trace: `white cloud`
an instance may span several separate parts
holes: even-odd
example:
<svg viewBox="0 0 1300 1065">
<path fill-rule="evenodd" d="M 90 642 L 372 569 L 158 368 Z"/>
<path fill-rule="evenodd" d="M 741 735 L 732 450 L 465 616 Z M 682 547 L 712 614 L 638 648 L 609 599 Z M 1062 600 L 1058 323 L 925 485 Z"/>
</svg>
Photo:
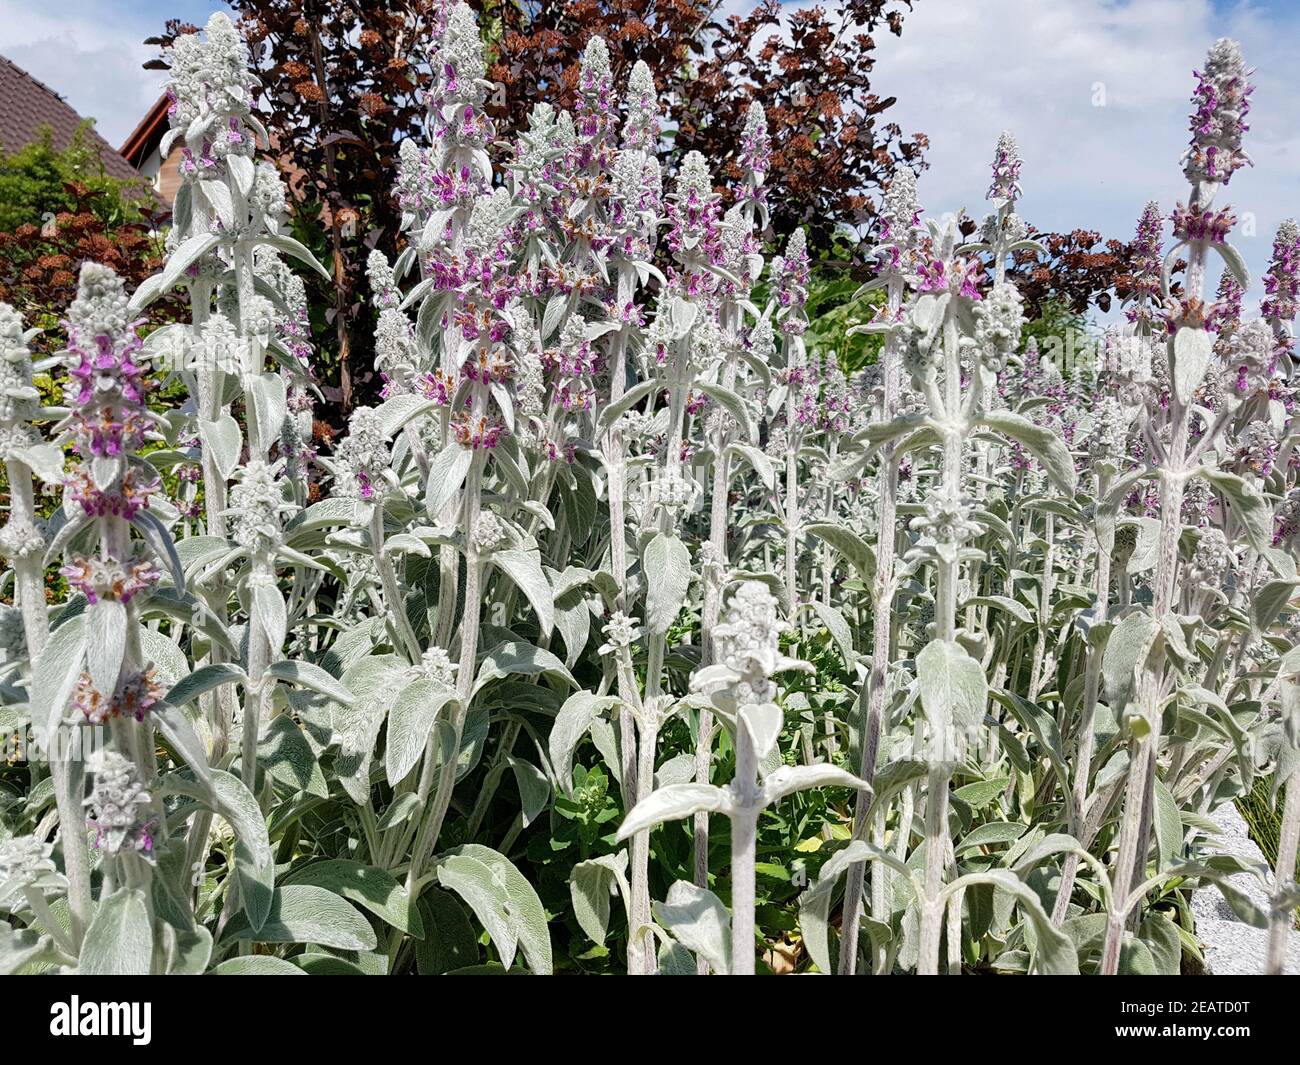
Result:
<svg viewBox="0 0 1300 1065">
<path fill-rule="evenodd" d="M 1300 213 L 1300 100 L 1289 85 L 1300 12 L 1281 13 L 1246 4 L 1216 6 L 1205 0 L 1080 0 L 1046 5 L 1039 0 L 922 0 L 905 19 L 902 39 L 881 33 L 872 87 L 899 100 L 888 116 L 907 132 L 922 131 L 930 136 L 929 167 L 920 180 L 921 201 L 935 214 L 964 207 L 981 215 L 993 148 L 1003 128 L 1015 133 L 1024 157 L 1022 215 L 1033 224 L 1056 230 L 1097 229 L 1105 236 L 1130 237 L 1144 202 L 1155 197 L 1166 211 L 1188 193 L 1178 163 L 1185 144 L 1193 68 L 1200 67 L 1207 47 L 1220 35 L 1239 39 L 1248 62 L 1257 69 L 1247 148 L 1257 165 L 1236 175 L 1226 197 L 1243 217 L 1253 212 L 1256 234 L 1235 236 L 1256 278 L 1267 264 L 1273 231 L 1283 218 Z"/>
<path fill-rule="evenodd" d="M 0 0 L 0 52 L 65 98 L 84 117 L 94 118 L 100 135 L 117 148 L 161 94 L 165 72 L 142 70 L 142 64 L 157 53 L 142 40 L 160 31 L 168 17 L 182 17 L 201 23 L 207 11 L 219 6 L 198 0 L 131 2 L 127 0 L 65 0 L 42 11 L 29 0 Z"/>
</svg>

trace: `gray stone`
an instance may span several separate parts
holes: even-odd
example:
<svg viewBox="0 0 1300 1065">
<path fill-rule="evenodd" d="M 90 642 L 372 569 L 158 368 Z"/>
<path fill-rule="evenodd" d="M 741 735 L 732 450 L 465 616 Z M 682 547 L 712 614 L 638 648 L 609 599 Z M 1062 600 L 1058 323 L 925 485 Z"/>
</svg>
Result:
<svg viewBox="0 0 1300 1065">
<path fill-rule="evenodd" d="M 1208 971 L 1216 975 L 1259 975 L 1263 972 L 1268 936 L 1267 930 L 1254 928 L 1237 917 L 1218 891 L 1211 886 L 1194 892 L 1192 905 L 1197 934 L 1202 943 Z M 1230 853 L 1252 863 L 1266 862 L 1262 853 L 1248 834 L 1247 826 L 1233 802 L 1226 802 L 1210 816 L 1220 826 L 1220 834 L 1211 842 L 1210 849 L 1219 853 Z M 1267 892 L 1255 877 L 1248 873 L 1238 873 L 1231 880 L 1232 884 L 1249 896 L 1254 903 L 1266 912 L 1272 907 Z M 1289 939 L 1285 973 L 1300 974 L 1300 931 L 1293 929 Z"/>
</svg>

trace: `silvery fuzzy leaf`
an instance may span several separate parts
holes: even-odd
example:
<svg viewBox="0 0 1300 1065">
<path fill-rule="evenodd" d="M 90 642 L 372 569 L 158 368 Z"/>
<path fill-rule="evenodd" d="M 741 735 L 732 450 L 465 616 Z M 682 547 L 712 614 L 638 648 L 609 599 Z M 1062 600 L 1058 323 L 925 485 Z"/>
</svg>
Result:
<svg viewBox="0 0 1300 1065">
<path fill-rule="evenodd" d="M 1209 332 L 1204 329 L 1184 326 L 1179 328 L 1173 340 L 1173 381 L 1175 393 L 1181 403 L 1190 404 L 1197 389 L 1203 381 L 1210 362 L 1213 345 Z"/>
<path fill-rule="evenodd" d="M 1211 242 L 1210 247 L 1220 255 L 1238 283 L 1243 290 L 1248 290 L 1251 285 L 1250 273 L 1240 252 L 1233 246 L 1225 241 Z"/>
<path fill-rule="evenodd" d="M 1135 697 L 1138 672 L 1142 669 L 1154 642 L 1160 631 L 1160 626 L 1150 615 L 1142 611 L 1134 611 L 1117 623 L 1111 632 L 1104 652 L 1102 668 L 1108 705 L 1117 716 L 1122 714 Z"/>
<path fill-rule="evenodd" d="M 127 624 L 127 608 L 121 602 L 109 599 L 101 599 L 87 607 L 83 615 L 85 622 L 87 664 L 92 683 L 105 698 L 112 698 L 116 693 L 126 648 Z"/>
<path fill-rule="evenodd" d="M 396 785 L 416 766 L 425 752 L 434 724 L 443 708 L 456 700 L 455 691 L 429 677 L 419 677 L 404 687 L 393 702 L 388 714 L 387 737 L 385 760 L 386 777 L 390 785 Z"/>
<path fill-rule="evenodd" d="M 95 488 L 102 492 L 107 492 L 116 486 L 125 469 L 125 461 L 119 457 L 95 456 L 90 461 L 91 478 Z"/>
<path fill-rule="evenodd" d="M 136 291 L 129 306 L 133 313 L 138 312 L 159 296 L 168 291 L 177 283 L 190 267 L 219 245 L 221 238 L 220 234 L 205 233 L 189 237 L 168 256 L 167 263 L 156 286 L 151 285 L 147 282 Z"/>
<path fill-rule="evenodd" d="M 492 563 L 502 569 L 514 584 L 523 592 L 537 615 L 539 627 L 543 636 L 549 636 L 554 627 L 555 617 L 554 599 L 551 587 L 542 569 L 540 554 L 537 550 L 526 550 L 508 549 L 494 552 L 490 558 Z"/>
<path fill-rule="evenodd" d="M 315 691 L 342 705 L 350 705 L 357 697 L 346 685 L 322 668 L 309 662 L 294 660 L 281 660 L 270 665 L 266 671 L 266 675 L 287 683 Z"/>
<path fill-rule="evenodd" d="M 349 706 L 333 702 L 329 704 L 333 730 L 338 736 L 341 748 L 335 760 L 335 772 L 340 784 L 353 800 L 359 804 L 366 803 L 370 788 L 370 767 L 378 734 L 392 704 L 403 689 L 402 681 L 406 671 L 406 663 L 394 655 L 369 655 L 352 664 L 342 675 L 342 684 L 359 697 Z"/>
<path fill-rule="evenodd" d="M 642 560 L 647 589 L 645 621 L 648 632 L 652 635 L 664 634 L 675 621 L 685 603 L 691 574 L 690 554 L 682 540 L 674 534 L 660 532 L 647 545 Z"/>
<path fill-rule="evenodd" d="M 584 691 L 579 691 L 569 697 L 561 707 L 552 725 L 548 741 L 548 753 L 557 784 L 565 795 L 572 796 L 572 758 L 574 750 L 595 719 L 602 714 L 620 705 L 620 700 L 614 696 L 600 696 Z"/>
<path fill-rule="evenodd" d="M 254 164 L 251 158 L 237 154 L 231 154 L 226 158 L 227 167 L 234 179 L 241 196 L 248 197 L 253 185 L 255 174 Z"/>
<path fill-rule="evenodd" d="M 61 485 L 64 477 L 65 456 L 61 448 L 55 444 L 38 444 L 33 446 L 14 449 L 11 453 L 12 458 L 24 464 L 46 485 Z"/>
<path fill-rule="evenodd" d="M 264 454 L 280 440 L 281 430 L 287 416 L 287 402 L 285 380 L 279 373 L 261 373 L 246 380 L 246 392 L 251 398 L 260 443 Z"/>
<path fill-rule="evenodd" d="M 229 414 L 222 414 L 216 421 L 198 421 L 198 429 L 204 453 L 211 455 L 218 472 L 223 479 L 229 479 L 238 465 L 243 444 L 242 433 L 238 424 Z"/>
<path fill-rule="evenodd" d="M 278 654 L 283 646 L 287 633 L 287 608 L 282 593 L 272 580 L 257 580 L 251 588 L 251 609 L 252 619 L 263 631 L 272 655 Z"/>
<path fill-rule="evenodd" d="M 679 880 L 672 885 L 664 902 L 656 902 L 653 907 L 656 919 L 681 944 L 706 961 L 714 972 L 725 975 L 731 970 L 731 940 L 730 919 L 726 908 L 714 893 L 684 881 Z"/>
<path fill-rule="evenodd" d="M 222 182 L 214 180 L 200 180 L 197 185 L 204 199 L 214 212 L 224 231 L 229 233 L 235 230 L 235 210 L 233 197 L 228 187 Z"/>
<path fill-rule="evenodd" d="M 829 523 L 815 523 L 803 527 L 805 531 L 821 539 L 842 556 L 856 570 L 856 575 L 866 582 L 873 580 L 875 572 L 875 553 L 861 537 L 844 525 Z"/>
<path fill-rule="evenodd" d="M 340 950 L 372 951 L 377 945 L 375 933 L 369 922 L 345 899 L 325 888 L 307 884 L 290 884 L 275 888 L 264 922 L 252 929 L 242 915 L 233 918 L 221 935 L 222 942 L 245 940 L 256 942 L 293 944 L 312 943 Z"/>
<path fill-rule="evenodd" d="M 399 394 L 384 400 L 377 408 L 385 437 L 392 438 L 408 424 L 438 408 L 437 403 L 417 395 Z"/>
<path fill-rule="evenodd" d="M 742 430 L 746 439 L 751 443 L 758 443 L 758 431 L 748 405 L 741 397 L 734 392 L 719 385 L 706 382 L 697 382 L 695 387 L 725 410 Z"/>
<path fill-rule="evenodd" d="M 957 892 L 978 884 L 990 884 L 997 890 L 1015 898 L 1022 912 L 1029 920 L 1026 931 L 1035 967 L 1039 973 L 1057 975 L 1073 975 L 1078 973 L 1078 957 L 1073 943 L 1068 935 L 1053 926 L 1036 892 L 1008 870 L 995 870 L 986 872 L 967 874 L 950 883 L 941 893 L 940 898 L 945 901 Z"/>
<path fill-rule="evenodd" d="M 423 938 L 424 930 L 418 908 L 413 905 L 405 888 L 384 870 L 349 859 L 327 859 L 322 861 L 313 861 L 290 871 L 282 880 L 282 887 L 293 885 L 310 885 L 325 889 L 344 898 L 377 916 L 393 927 L 418 939 Z"/>
<path fill-rule="evenodd" d="M 626 815 L 615 839 L 621 842 L 637 832 L 652 828 L 666 821 L 683 819 L 699 812 L 723 812 L 729 815 L 735 807 L 734 799 L 728 790 L 707 784 L 688 783 L 673 785 L 657 790 L 641 801 Z"/>
<path fill-rule="evenodd" d="M 771 702 L 767 703 L 745 705 L 738 708 L 737 717 L 743 727 L 744 739 L 740 741 L 751 743 L 755 762 L 761 762 L 769 756 L 776 746 L 784 723 L 784 716 L 782 708 Z"/>
<path fill-rule="evenodd" d="M 695 778 L 695 757 L 692 753 L 684 752 L 668 760 L 658 767 L 654 775 L 654 788 L 658 788 L 676 784 L 689 782 Z"/>
<path fill-rule="evenodd" d="M 1271 507 L 1255 487 L 1237 475 L 1210 467 L 1201 467 L 1197 472 L 1224 496 L 1229 504 L 1231 513 L 1241 524 L 1252 547 L 1273 565 L 1272 552 L 1273 514 Z"/>
<path fill-rule="evenodd" d="M 1041 462 L 1050 479 L 1067 494 L 1072 496 L 1077 486 L 1077 476 L 1071 456 L 1063 441 L 1053 430 L 1037 425 L 1028 419 L 1008 411 L 986 411 L 979 419 L 980 423 L 1023 445 Z"/>
<path fill-rule="evenodd" d="M 921 704 L 931 730 L 932 739 L 946 744 L 971 733 L 983 724 L 988 698 L 988 685 L 982 666 L 957 643 L 935 639 L 930 641 L 917 657 L 916 662 Z"/>
<path fill-rule="evenodd" d="M 328 281 L 332 281 L 332 275 L 314 256 L 305 246 L 295 239 L 286 235 L 271 235 L 260 238 L 259 243 L 267 245 L 307 265 L 323 278 Z"/>
<path fill-rule="evenodd" d="M 630 891 L 626 882 L 628 851 L 620 850 L 617 854 L 602 856 L 578 863 L 573 868 L 570 879 L 570 887 L 575 917 L 583 930 L 597 945 L 604 945 L 611 909 L 610 898 L 621 891 L 626 905 Z"/>
<path fill-rule="evenodd" d="M 546 807 L 550 799 L 551 793 L 550 782 L 542 771 L 530 762 L 508 754 L 507 762 L 513 772 L 520 797 L 520 819 L 523 827 L 527 827 L 534 822 Z"/>
<path fill-rule="evenodd" d="M 481 662 L 472 694 L 476 694 L 493 681 L 513 675 L 535 676 L 543 674 L 562 681 L 575 690 L 580 687 L 563 663 L 552 652 L 521 641 L 507 641 L 492 648 Z"/>
<path fill-rule="evenodd" d="M 122 888 L 98 903 L 85 934 L 78 962 L 77 974 L 91 976 L 114 976 L 149 975 L 152 960 L 153 932 L 144 894 L 136 889 Z"/>
<path fill-rule="evenodd" d="M 597 435 L 613 424 L 624 414 L 661 387 L 661 383 L 655 380 L 649 380 L 638 383 L 626 391 L 617 402 L 606 405 L 600 412 L 597 419 Z"/>
<path fill-rule="evenodd" d="M 257 745 L 257 764 L 277 782 L 299 792 L 323 798 L 328 797 L 329 788 L 318 761 L 318 754 L 307 734 L 289 714 L 277 714 L 262 732 Z"/>
<path fill-rule="evenodd" d="M 250 955 L 239 957 L 233 957 L 222 962 L 208 971 L 208 975 L 242 975 L 246 976 L 261 975 L 271 976 L 290 975 L 308 975 L 302 968 L 280 958 L 269 955 Z"/>
<path fill-rule="evenodd" d="M 782 766 L 767 775 L 762 784 L 761 805 L 767 806 L 794 792 L 819 787 L 844 787 L 866 791 L 871 791 L 870 786 L 851 773 L 829 764 L 813 764 L 815 765 Z"/>
<path fill-rule="evenodd" d="M 770 458 L 759 448 L 738 442 L 729 443 L 724 452 L 726 457 L 736 456 L 745 460 L 758 476 L 763 485 L 770 491 L 775 488 L 776 480 L 776 471 Z"/>
<path fill-rule="evenodd" d="M 453 440 L 431 461 L 425 497 L 425 506 L 430 517 L 436 520 L 458 493 L 472 462 L 473 452 Z"/>
<path fill-rule="evenodd" d="M 201 786 L 211 789 L 211 778 L 208 765 L 207 750 L 184 713 L 177 708 L 164 702 L 156 705 L 150 712 L 150 720 L 170 746 L 188 765 Z"/>
<path fill-rule="evenodd" d="M 437 872 L 440 882 L 456 891 L 479 913 L 473 902 L 462 893 L 460 887 L 469 890 L 484 907 L 485 913 L 501 930 L 510 946 L 508 951 L 502 950 L 503 963 L 508 968 L 514 957 L 516 943 L 523 952 L 530 969 L 537 975 L 549 975 L 552 971 L 552 951 L 546 912 L 533 888 L 514 865 L 506 857 L 491 849 L 477 844 L 464 844 L 438 860 Z M 443 871 L 454 862 L 450 877 L 459 887 L 448 884 Z M 488 930 L 500 947 L 497 937 L 490 926 Z"/>
<path fill-rule="evenodd" d="M 30 716 L 33 729 L 38 737 L 47 736 L 51 729 L 59 725 L 81 674 L 87 651 L 86 623 L 84 615 L 77 615 L 53 630 L 43 651 L 33 667 L 30 706 Z"/>
</svg>

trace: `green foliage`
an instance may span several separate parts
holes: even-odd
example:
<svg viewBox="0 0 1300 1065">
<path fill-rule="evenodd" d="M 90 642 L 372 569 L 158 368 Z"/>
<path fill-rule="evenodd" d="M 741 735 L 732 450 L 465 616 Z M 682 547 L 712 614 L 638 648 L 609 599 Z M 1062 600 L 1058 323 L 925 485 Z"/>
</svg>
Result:
<svg viewBox="0 0 1300 1065">
<path fill-rule="evenodd" d="M 89 189 L 90 197 L 84 201 L 103 224 L 113 225 L 142 217 L 138 202 L 143 183 L 113 178 L 106 173 L 100 151 L 89 135 L 92 122 L 88 120 L 81 125 L 68 145 L 61 150 L 54 145 L 52 128 L 43 126 L 36 140 L 15 149 L 0 149 L 0 231 L 10 232 L 22 225 L 41 225 L 47 216 L 70 210 L 79 204 L 67 185 L 74 181 Z"/>
</svg>

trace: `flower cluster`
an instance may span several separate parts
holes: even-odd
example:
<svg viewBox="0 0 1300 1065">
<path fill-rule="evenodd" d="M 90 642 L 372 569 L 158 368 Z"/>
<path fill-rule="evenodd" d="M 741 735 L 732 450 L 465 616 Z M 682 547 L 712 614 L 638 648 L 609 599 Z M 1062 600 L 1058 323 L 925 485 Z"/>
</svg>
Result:
<svg viewBox="0 0 1300 1065">
<path fill-rule="evenodd" d="M 765 584 L 758 581 L 745 581 L 740 584 L 729 601 L 725 620 L 713 630 L 718 648 L 718 661 L 739 676 L 732 686 L 732 692 L 738 705 L 770 703 L 776 698 L 776 687 L 770 678 L 788 663 L 780 653 L 780 635 L 788 626 L 779 616 L 777 600 Z"/>
<path fill-rule="evenodd" d="M 1014 203 L 1021 195 L 1021 189 L 1018 183 L 1022 161 L 1016 141 L 1009 132 L 1002 132 L 997 143 L 992 168 L 992 182 L 987 194 L 990 200 L 1002 200 Z"/>
<path fill-rule="evenodd" d="M 1245 120 L 1250 108 L 1250 97 L 1253 87 L 1248 82 L 1250 72 L 1246 67 L 1238 45 L 1229 39 L 1221 39 L 1210 49 L 1203 71 L 1196 71 L 1197 84 L 1192 100 L 1194 108 L 1190 121 L 1192 138 L 1184 159 L 1184 171 L 1189 181 L 1228 184 L 1233 173 L 1250 161 L 1242 149 L 1243 135 L 1249 128 Z"/>
<path fill-rule="evenodd" d="M 153 822 L 145 817 L 153 800 L 133 763 L 115 750 L 101 747 L 88 758 L 87 769 L 93 779 L 92 791 L 85 804 L 91 812 L 90 823 L 96 832 L 95 846 L 109 854 L 134 853 L 151 860 L 154 852 Z"/>
<path fill-rule="evenodd" d="M 282 523 L 283 515 L 293 510 L 294 506 L 285 499 L 283 482 L 280 477 L 282 462 L 271 464 L 254 458 L 236 472 L 236 483 L 230 491 L 231 537 L 239 545 L 251 551 L 269 552 L 280 546 L 283 538 Z"/>
<path fill-rule="evenodd" d="M 390 454 L 381 414 L 377 409 L 362 407 L 353 412 L 349 420 L 349 433 L 336 450 L 337 475 L 342 493 L 368 501 L 373 500 L 389 464 Z"/>
<path fill-rule="evenodd" d="M 74 560 L 60 569 L 60 573 L 74 589 L 86 597 L 88 603 L 93 605 L 103 599 L 125 604 L 156 583 L 162 575 L 151 561 L 140 561 L 127 564 L 95 557 L 82 557 Z"/>
<path fill-rule="evenodd" d="M 163 699 L 164 691 L 156 677 L 154 667 L 150 666 L 121 680 L 115 693 L 105 694 L 96 688 L 88 672 L 79 678 L 72 702 L 88 724 L 101 725 L 115 719 L 123 718 L 144 721 L 151 709 Z"/>
</svg>

